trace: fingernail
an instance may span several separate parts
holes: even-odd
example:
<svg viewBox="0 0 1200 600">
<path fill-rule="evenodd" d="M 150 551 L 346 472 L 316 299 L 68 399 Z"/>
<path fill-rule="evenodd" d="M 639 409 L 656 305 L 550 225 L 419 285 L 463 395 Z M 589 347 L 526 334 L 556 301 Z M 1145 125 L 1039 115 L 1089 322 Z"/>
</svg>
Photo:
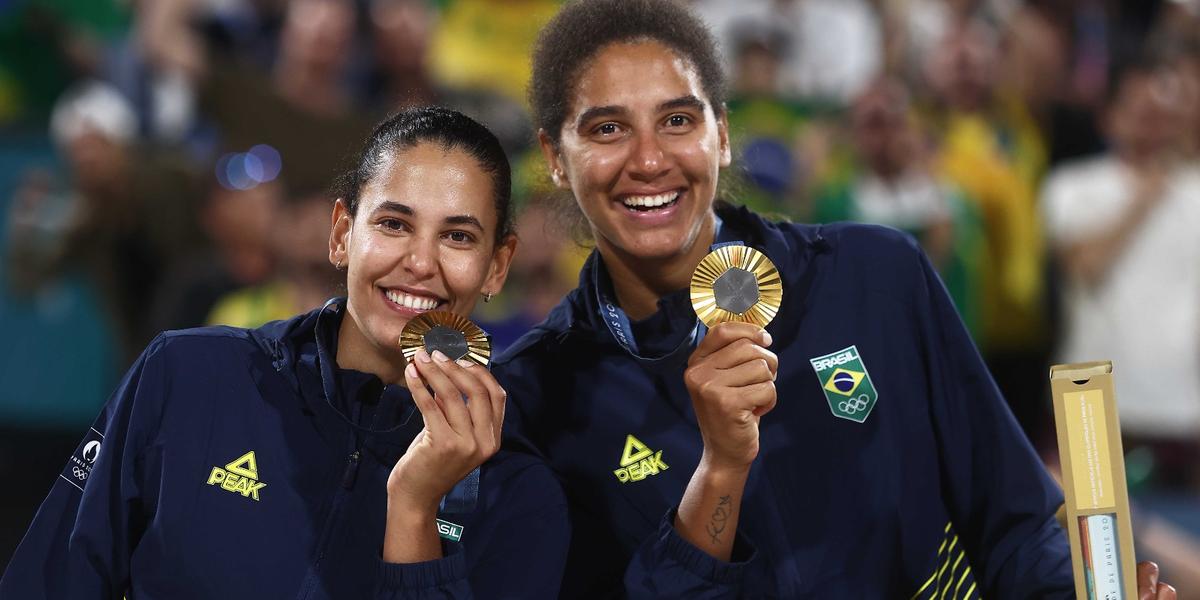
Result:
<svg viewBox="0 0 1200 600">
<path fill-rule="evenodd" d="M 420 362 L 427 363 L 432 362 L 429 355 L 423 348 L 418 350 L 416 357 Z"/>
<path fill-rule="evenodd" d="M 763 342 L 765 346 L 769 346 L 773 343 L 773 339 L 770 333 L 764 330 L 763 333 Z"/>
<path fill-rule="evenodd" d="M 450 360 L 449 357 L 444 354 L 439 350 L 435 350 L 432 354 L 433 359 L 439 362 L 446 362 Z"/>
<path fill-rule="evenodd" d="M 457 365 L 463 368 L 470 368 L 476 364 L 470 360 L 464 359 L 459 359 L 455 361 Z"/>
<path fill-rule="evenodd" d="M 418 378 L 418 374 L 415 365 L 410 362 L 406 367 L 404 372 L 406 377 L 414 379 Z"/>
</svg>

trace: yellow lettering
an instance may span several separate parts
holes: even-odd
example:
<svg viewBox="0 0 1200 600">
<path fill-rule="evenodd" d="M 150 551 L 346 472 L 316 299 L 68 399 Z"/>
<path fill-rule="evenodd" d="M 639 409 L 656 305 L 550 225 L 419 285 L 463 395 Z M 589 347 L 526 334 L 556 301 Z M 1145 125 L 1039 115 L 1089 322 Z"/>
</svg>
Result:
<svg viewBox="0 0 1200 600">
<path fill-rule="evenodd" d="M 242 478 L 234 473 L 227 473 L 225 480 L 221 484 L 222 489 L 232 492 L 236 490 L 239 483 Z"/>
<path fill-rule="evenodd" d="M 251 485 L 246 493 L 255 501 L 259 501 L 259 491 L 267 485 L 263 483 L 256 482 Z"/>
<path fill-rule="evenodd" d="M 637 463 L 639 464 L 630 465 L 628 469 L 631 481 L 639 481 L 645 478 L 647 475 L 642 469 L 642 463 Z"/>
<path fill-rule="evenodd" d="M 212 485 L 220 483 L 224 481 L 226 477 L 227 473 L 222 469 L 218 467 L 214 467 L 207 482 L 208 485 Z"/>
<path fill-rule="evenodd" d="M 656 465 L 656 470 L 666 470 L 670 467 L 662 460 L 662 452 L 660 449 L 655 455 L 653 460 Z"/>
</svg>

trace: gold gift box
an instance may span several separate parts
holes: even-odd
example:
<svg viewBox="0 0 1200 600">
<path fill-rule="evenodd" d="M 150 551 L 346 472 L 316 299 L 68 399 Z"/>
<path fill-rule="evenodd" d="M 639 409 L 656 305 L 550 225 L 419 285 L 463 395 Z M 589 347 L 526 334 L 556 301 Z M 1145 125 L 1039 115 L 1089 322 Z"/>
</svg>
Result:
<svg viewBox="0 0 1200 600">
<path fill-rule="evenodd" d="M 1065 500 L 1063 524 L 1069 536 L 1077 600 L 1136 600 L 1136 567 L 1120 429 L 1112 378 L 1112 362 L 1102 361 L 1052 366 L 1050 373 L 1051 385 Z"/>
</svg>

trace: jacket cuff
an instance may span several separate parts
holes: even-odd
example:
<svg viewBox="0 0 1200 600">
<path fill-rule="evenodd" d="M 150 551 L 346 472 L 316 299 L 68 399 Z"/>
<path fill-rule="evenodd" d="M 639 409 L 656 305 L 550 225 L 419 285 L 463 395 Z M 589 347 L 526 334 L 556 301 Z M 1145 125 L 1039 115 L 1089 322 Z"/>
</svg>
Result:
<svg viewBox="0 0 1200 600">
<path fill-rule="evenodd" d="M 415 563 L 388 563 L 380 559 L 380 585 L 384 591 L 437 588 L 467 578 L 465 554 L 459 544 L 442 543 L 444 558 Z"/>
<path fill-rule="evenodd" d="M 715 558 L 692 544 L 680 536 L 674 525 L 678 509 L 673 507 L 666 513 L 656 535 L 668 557 L 676 561 L 688 571 L 700 578 L 715 584 L 737 584 L 743 580 L 746 570 L 757 557 L 757 550 L 745 535 L 739 531 L 736 533 L 730 563 Z"/>
</svg>

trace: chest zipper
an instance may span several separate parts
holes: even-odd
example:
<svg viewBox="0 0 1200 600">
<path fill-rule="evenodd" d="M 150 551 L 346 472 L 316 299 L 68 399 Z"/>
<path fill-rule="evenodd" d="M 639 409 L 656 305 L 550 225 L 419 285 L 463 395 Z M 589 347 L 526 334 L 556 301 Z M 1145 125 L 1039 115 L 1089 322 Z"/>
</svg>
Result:
<svg viewBox="0 0 1200 600">
<path fill-rule="evenodd" d="M 342 478 L 342 484 L 344 489 L 352 489 L 356 481 L 361 456 L 360 451 L 356 450 L 348 456 L 346 466 Z"/>
</svg>

